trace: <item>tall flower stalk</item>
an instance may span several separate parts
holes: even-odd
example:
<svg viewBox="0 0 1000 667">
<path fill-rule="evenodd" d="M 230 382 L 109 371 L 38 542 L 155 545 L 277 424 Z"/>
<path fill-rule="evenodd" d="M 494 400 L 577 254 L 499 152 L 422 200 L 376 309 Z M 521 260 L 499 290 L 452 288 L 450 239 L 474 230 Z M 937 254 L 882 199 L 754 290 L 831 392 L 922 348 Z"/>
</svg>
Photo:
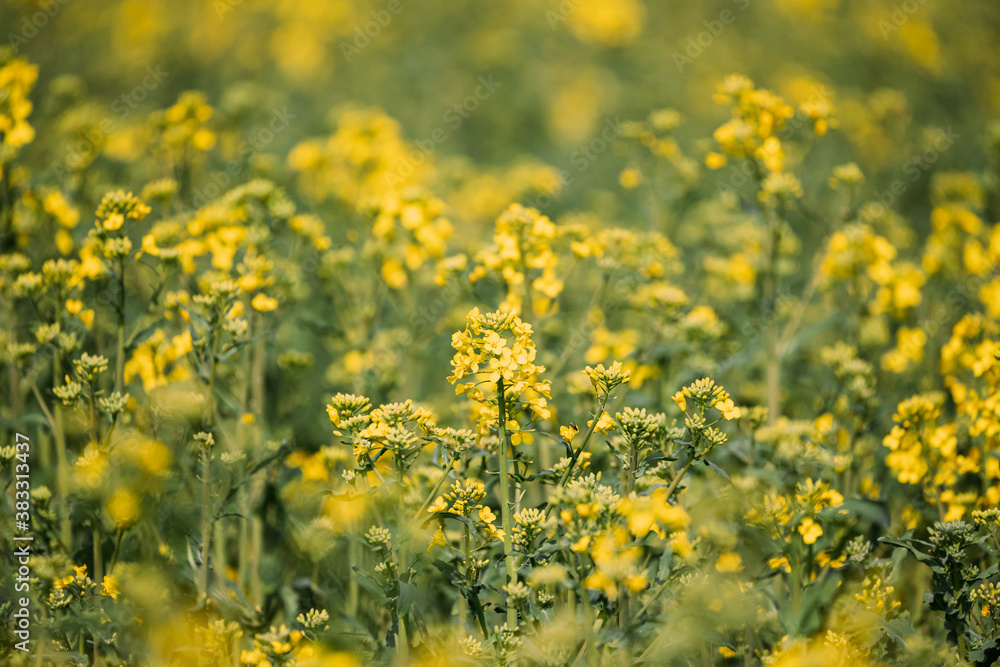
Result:
<svg viewBox="0 0 1000 667">
<path fill-rule="evenodd" d="M 499 459 L 502 528 L 504 533 L 504 554 L 508 585 L 513 585 L 517 583 L 517 568 L 513 554 L 511 507 L 510 495 L 509 456 L 509 436 L 506 426 L 506 404 L 503 380 L 501 377 L 497 382 L 499 425 Z M 517 610 L 513 604 L 507 603 L 507 628 L 517 628 Z"/>
<path fill-rule="evenodd" d="M 550 383 L 537 378 L 545 369 L 534 364 L 536 349 L 531 337 L 532 328 L 514 313 L 499 311 L 484 315 L 474 308 L 468 315 L 469 324 L 465 331 L 454 333 L 452 344 L 456 351 L 452 363 L 454 371 L 449 381 L 456 384 L 456 393 L 464 393 L 480 405 L 479 434 L 484 438 L 496 427 L 500 478 L 500 501 L 507 583 L 511 586 L 517 584 L 517 558 L 513 551 L 509 458 L 513 447 L 521 443 L 530 444 L 533 440 L 531 432 L 521 429 L 518 419 L 523 415 L 529 421 L 547 419 L 550 415 L 547 400 L 550 396 Z M 507 627 L 512 630 L 517 627 L 517 608 L 508 600 L 507 609 Z M 496 396 L 487 396 L 474 378 L 481 375 L 496 389 Z M 471 380 L 459 384 L 465 377 Z"/>
</svg>

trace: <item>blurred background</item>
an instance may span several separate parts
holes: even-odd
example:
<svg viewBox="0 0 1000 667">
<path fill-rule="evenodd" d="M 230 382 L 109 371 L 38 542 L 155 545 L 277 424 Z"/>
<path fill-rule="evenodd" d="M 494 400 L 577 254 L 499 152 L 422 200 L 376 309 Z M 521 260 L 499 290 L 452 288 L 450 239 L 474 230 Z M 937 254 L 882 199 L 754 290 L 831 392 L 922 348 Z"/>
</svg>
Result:
<svg viewBox="0 0 1000 667">
<path fill-rule="evenodd" d="M 931 0 L 732 0 L 654 2 L 639 0 L 507 0 L 492 2 L 409 0 L 133 0 L 100 2 L 7 0 L 0 9 L 4 40 L 41 67 L 38 89 L 86 98 L 93 106 L 61 121 L 60 130 L 84 124 L 83 113 L 114 119 L 112 139 L 100 158 L 123 158 L 144 148 L 126 132 L 154 109 L 170 106 L 184 90 L 201 89 L 217 112 L 216 121 L 251 133 L 278 108 L 290 113 L 290 125 L 257 151 L 257 169 L 287 170 L 282 158 L 267 164 L 266 155 L 283 156 L 301 138 L 327 133 L 343 105 L 379 107 L 400 123 L 405 137 L 428 140 L 439 127 L 446 135 L 435 147 L 442 170 L 457 155 L 481 167 L 505 167 L 530 157 L 578 176 L 560 192 L 553 210 L 586 206 L 623 219 L 635 213 L 636 204 L 612 187 L 626 159 L 610 151 L 574 162 L 574 152 L 597 136 L 607 121 L 643 118 L 652 109 L 673 108 L 682 114 L 688 144 L 705 141 L 726 114 L 712 103 L 712 93 L 723 76 L 738 71 L 795 102 L 805 101 L 816 83 L 834 90 L 840 130 L 815 159 L 832 164 L 856 158 L 873 188 L 884 187 L 917 147 L 923 128 L 952 126 L 962 138 L 942 159 L 971 168 L 983 160 L 979 141 L 987 121 L 1000 111 L 1000 49 L 996 49 L 1000 4 L 986 0 L 944 3 Z M 52 157 L 63 138 L 48 128 L 27 151 Z M 480 77 L 497 83 L 485 100 L 474 100 Z M 38 110 L 34 123 L 61 111 L 51 104 Z M 116 176 L 139 184 L 152 175 L 133 172 Z M 927 200 L 920 186 L 907 190 L 906 199 Z M 163 73 L 151 86 L 150 72 Z"/>
</svg>

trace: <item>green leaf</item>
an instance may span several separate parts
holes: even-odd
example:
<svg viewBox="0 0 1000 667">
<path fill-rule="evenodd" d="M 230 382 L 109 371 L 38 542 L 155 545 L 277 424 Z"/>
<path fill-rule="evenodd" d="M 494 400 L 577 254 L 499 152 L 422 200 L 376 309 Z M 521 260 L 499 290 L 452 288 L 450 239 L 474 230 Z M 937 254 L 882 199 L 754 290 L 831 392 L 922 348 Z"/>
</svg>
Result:
<svg viewBox="0 0 1000 667">
<path fill-rule="evenodd" d="M 134 350 L 137 346 L 152 336 L 163 322 L 165 320 L 157 319 L 151 324 L 132 336 L 125 351 L 130 352 Z"/>
<path fill-rule="evenodd" d="M 424 527 L 431 521 L 435 519 L 454 519 L 466 525 L 476 534 L 476 526 L 465 516 L 452 512 L 434 512 L 422 520 L 421 523 Z"/>
<path fill-rule="evenodd" d="M 416 598 L 417 589 L 414 584 L 399 580 L 399 596 L 397 602 L 397 613 L 401 616 L 407 614 L 409 610 Z"/>
<path fill-rule="evenodd" d="M 671 569 L 673 557 L 673 550 L 671 545 L 667 543 L 664 549 L 663 553 L 659 559 L 657 569 L 655 580 L 657 584 L 663 583 L 669 576 Z"/>
<path fill-rule="evenodd" d="M 923 543 L 917 540 L 895 538 L 893 537 L 880 537 L 879 542 L 907 550 L 916 557 L 918 561 L 929 564 L 936 563 L 936 559 L 929 554 L 917 549 L 916 543 Z"/>
<path fill-rule="evenodd" d="M 730 475 L 723 469 L 707 459 L 703 460 L 706 465 L 726 479 L 726 480 L 731 482 Z"/>
<path fill-rule="evenodd" d="M 884 527 L 890 525 L 890 517 L 883 504 L 870 500 L 859 498 L 848 498 L 841 505 L 835 508 L 831 508 L 834 514 L 842 510 L 846 510 L 853 516 L 863 517 L 871 522 Z"/>
</svg>

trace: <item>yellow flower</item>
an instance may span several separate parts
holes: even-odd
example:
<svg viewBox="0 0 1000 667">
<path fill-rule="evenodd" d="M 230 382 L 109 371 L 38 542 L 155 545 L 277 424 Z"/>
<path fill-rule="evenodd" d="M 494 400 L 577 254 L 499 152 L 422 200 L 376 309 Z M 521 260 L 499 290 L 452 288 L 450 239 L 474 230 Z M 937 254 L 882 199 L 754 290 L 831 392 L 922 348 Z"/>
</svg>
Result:
<svg viewBox="0 0 1000 667">
<path fill-rule="evenodd" d="M 682 558 L 688 558 L 693 552 L 693 547 L 685 532 L 676 532 L 670 536 L 670 543 L 673 550 L 676 554 Z"/>
<path fill-rule="evenodd" d="M 532 444 L 534 440 L 533 435 L 530 431 L 520 430 L 519 426 L 516 422 L 512 422 L 510 426 L 508 427 L 510 435 L 510 441 L 512 445 L 526 444 Z"/>
<path fill-rule="evenodd" d="M 407 286 L 408 282 L 408 276 L 401 262 L 393 257 L 384 261 L 381 272 L 383 279 L 390 288 L 397 289 L 401 289 Z"/>
<path fill-rule="evenodd" d="M 786 556 L 776 557 L 769 558 L 768 564 L 771 569 L 779 569 L 783 570 L 787 573 L 791 572 L 790 562 Z"/>
<path fill-rule="evenodd" d="M 686 398 L 682 390 L 678 390 L 672 397 L 672 399 L 682 411 L 686 411 Z"/>
<path fill-rule="evenodd" d="M 427 510 L 428 513 L 445 512 L 448 510 L 448 505 L 443 497 L 439 496 L 432 504 Z"/>
<path fill-rule="evenodd" d="M 108 231 L 117 231 L 124 225 L 125 217 L 120 213 L 112 213 L 102 223 L 103 228 Z"/>
<path fill-rule="evenodd" d="M 822 527 L 811 518 L 807 517 L 802 520 L 797 529 L 801 535 L 804 543 L 808 545 L 814 544 L 816 541 L 823 533 Z"/>
<path fill-rule="evenodd" d="M 106 575 L 103 580 L 102 585 L 102 596 L 112 597 L 115 601 L 116 600 L 121 591 L 118 587 L 117 579 L 110 575 Z"/>
<path fill-rule="evenodd" d="M 594 427 L 595 432 L 600 433 L 606 433 L 617 428 L 617 426 L 609 414 L 605 412 L 601 416 Z M 588 427 L 593 424 L 593 420 L 588 420 Z"/>
<path fill-rule="evenodd" d="M 428 553 L 433 553 L 434 547 L 443 547 L 448 546 L 441 526 L 440 525 L 432 538 L 428 548 Z"/>
<path fill-rule="evenodd" d="M 737 573 L 743 571 L 743 563 L 740 555 L 732 552 L 725 552 L 719 556 L 714 567 L 718 572 L 727 573 Z"/>
<path fill-rule="evenodd" d="M 492 512 L 491 508 L 485 506 L 480 509 L 479 514 L 480 520 L 487 524 L 491 524 L 495 522 L 497 517 Z"/>
<path fill-rule="evenodd" d="M 724 418 L 727 420 L 739 419 L 741 416 L 741 412 L 740 408 L 736 407 L 731 398 L 726 398 L 725 400 L 717 402 L 714 406 L 722 412 Z"/>
<path fill-rule="evenodd" d="M 258 294 L 254 296 L 251 302 L 251 306 L 256 310 L 260 312 L 270 312 L 276 309 L 278 305 L 277 300 L 259 292 Z"/>
<path fill-rule="evenodd" d="M 643 574 L 634 574 L 626 577 L 625 582 L 626 586 L 629 591 L 634 593 L 645 589 L 648 583 L 648 578 Z"/>
<path fill-rule="evenodd" d="M 715 152 L 710 152 L 706 155 L 705 164 L 709 169 L 718 169 L 724 167 L 727 163 L 727 158 L 722 154 Z"/>
<path fill-rule="evenodd" d="M 631 190 L 638 186 L 642 179 L 641 173 L 639 169 L 634 167 L 628 167 L 621 172 L 619 176 L 619 183 L 624 189 Z"/>
<path fill-rule="evenodd" d="M 125 489 L 118 489 L 113 495 L 106 505 L 105 510 L 117 529 L 122 529 L 130 527 L 138 520 L 139 514 L 139 497 L 132 491 Z"/>
</svg>

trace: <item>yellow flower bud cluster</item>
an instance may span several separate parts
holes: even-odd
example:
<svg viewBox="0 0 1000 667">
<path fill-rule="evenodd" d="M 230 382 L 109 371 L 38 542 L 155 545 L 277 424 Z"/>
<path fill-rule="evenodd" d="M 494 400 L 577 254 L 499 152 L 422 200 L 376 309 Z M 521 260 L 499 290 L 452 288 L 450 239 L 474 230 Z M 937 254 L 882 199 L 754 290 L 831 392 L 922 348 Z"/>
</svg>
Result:
<svg viewBox="0 0 1000 667">
<path fill-rule="evenodd" d="M 535 364 L 536 348 L 531 336 L 532 328 L 513 313 L 501 311 L 485 314 L 474 308 L 468 315 L 468 325 L 464 331 L 453 333 L 452 346 L 456 351 L 452 360 L 453 372 L 448 381 L 456 385 L 456 394 L 465 394 L 481 405 L 479 416 L 480 433 L 485 434 L 497 423 L 499 416 L 496 388 L 499 383 L 503 385 L 511 443 L 530 442 L 516 421 L 517 414 L 525 408 L 530 410 L 532 419 L 543 420 L 549 417 L 550 381 L 537 379 L 545 368 Z M 482 388 L 485 380 L 487 390 Z"/>
<path fill-rule="evenodd" d="M 540 315 L 551 312 L 553 302 L 563 290 L 564 282 L 556 277 L 559 258 L 551 245 L 557 236 L 557 227 L 551 220 L 534 209 L 517 204 L 513 204 L 497 218 L 493 246 L 477 254 L 474 259 L 475 265 L 470 275 L 470 281 L 476 282 L 490 275 L 498 276 L 507 287 L 507 295 L 499 309 L 505 311 L 522 311 L 524 299 L 529 299 L 534 313 Z"/>
</svg>

